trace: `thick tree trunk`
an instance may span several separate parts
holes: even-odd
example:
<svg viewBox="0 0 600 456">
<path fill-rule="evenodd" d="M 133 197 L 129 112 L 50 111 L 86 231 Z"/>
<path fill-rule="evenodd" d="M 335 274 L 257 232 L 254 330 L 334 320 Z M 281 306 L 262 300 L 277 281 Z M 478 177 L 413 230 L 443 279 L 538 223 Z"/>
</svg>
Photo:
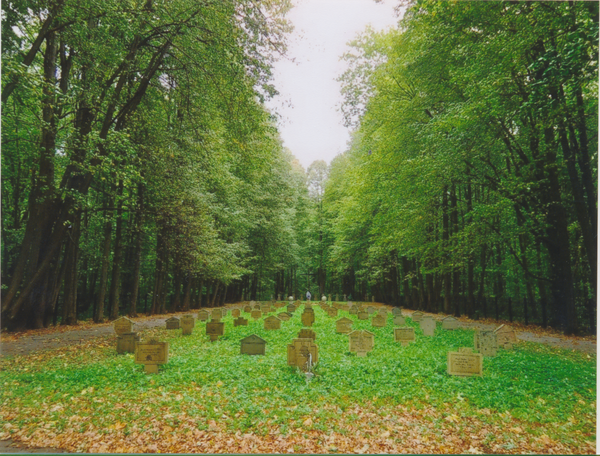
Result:
<svg viewBox="0 0 600 456">
<path fill-rule="evenodd" d="M 121 270 L 123 246 L 122 234 L 123 232 L 123 219 L 122 215 L 123 211 L 123 203 L 122 198 L 124 185 L 121 179 L 118 184 L 117 193 L 117 212 L 115 236 L 115 244 L 113 260 L 113 265 L 111 283 L 109 298 L 109 305 L 111 310 L 110 317 L 111 320 L 115 320 L 119 315 L 120 300 L 121 280 Z"/>
</svg>

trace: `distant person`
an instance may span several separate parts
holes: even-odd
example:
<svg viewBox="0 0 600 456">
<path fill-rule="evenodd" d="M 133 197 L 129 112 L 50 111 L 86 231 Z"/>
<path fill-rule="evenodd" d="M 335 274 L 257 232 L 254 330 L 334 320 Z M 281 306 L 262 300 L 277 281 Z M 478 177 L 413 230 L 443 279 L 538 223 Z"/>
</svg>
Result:
<svg viewBox="0 0 600 456">
<path fill-rule="evenodd" d="M 310 291 L 307 291 L 306 294 L 306 300 L 309 301 L 311 300 L 311 295 Z"/>
</svg>

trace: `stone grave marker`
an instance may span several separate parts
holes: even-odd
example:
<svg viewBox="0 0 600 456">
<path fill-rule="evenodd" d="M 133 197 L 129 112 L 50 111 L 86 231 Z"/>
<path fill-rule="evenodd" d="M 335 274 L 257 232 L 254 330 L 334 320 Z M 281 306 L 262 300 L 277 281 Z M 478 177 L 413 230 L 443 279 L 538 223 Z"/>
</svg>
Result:
<svg viewBox="0 0 600 456">
<path fill-rule="evenodd" d="M 489 356 L 491 357 L 496 356 L 498 345 L 497 338 L 497 334 L 492 331 L 488 331 L 483 330 L 479 331 L 476 331 L 474 335 L 474 345 L 475 349 L 485 356 Z"/>
<path fill-rule="evenodd" d="M 459 348 L 459 352 L 448 352 L 447 361 L 447 372 L 449 375 L 464 376 L 482 375 L 483 355 L 479 353 L 472 353 L 472 348 Z"/>
<path fill-rule="evenodd" d="M 354 305 L 351 305 L 349 309 L 349 314 L 353 315 L 357 315 L 358 313 L 358 307 Z"/>
<path fill-rule="evenodd" d="M 260 310 L 261 308 L 260 304 L 254 304 L 256 305 L 252 306 L 252 309 L 255 310 Z"/>
<path fill-rule="evenodd" d="M 374 304 L 375 300 L 375 296 L 372 296 L 372 298 L 371 302 L 373 302 Z"/>
<path fill-rule="evenodd" d="M 380 315 L 387 316 L 388 312 L 386 308 L 380 308 L 378 312 Z"/>
<path fill-rule="evenodd" d="M 338 333 L 347 334 L 351 332 L 352 332 L 352 330 L 353 320 L 350 319 L 346 317 L 342 317 L 342 318 L 336 321 L 336 332 Z"/>
<path fill-rule="evenodd" d="M 373 317 L 371 322 L 373 327 L 385 327 L 386 325 L 387 319 L 385 316 L 378 314 Z"/>
<path fill-rule="evenodd" d="M 240 317 L 241 314 L 240 309 L 237 308 L 232 310 L 232 317 L 236 318 Z"/>
<path fill-rule="evenodd" d="M 497 344 L 505 349 L 512 349 L 513 345 L 518 342 L 515 330 L 508 327 L 503 324 L 494 331 L 497 337 Z"/>
<path fill-rule="evenodd" d="M 224 322 L 216 321 L 211 321 L 206 324 L 206 333 L 210 338 L 211 342 L 217 341 L 218 337 L 224 335 Z"/>
<path fill-rule="evenodd" d="M 246 337 L 240 340 L 241 344 L 240 354 L 255 355 L 265 355 L 266 341 L 258 336 L 254 334 Z"/>
<path fill-rule="evenodd" d="M 324 302 L 328 301 L 327 300 L 327 297 L 324 295 L 322 295 L 321 301 Z"/>
<path fill-rule="evenodd" d="M 328 307 L 327 313 L 330 318 L 334 318 L 338 316 L 338 309 L 334 307 L 330 307 L 329 309 Z"/>
<path fill-rule="evenodd" d="M 445 330 L 454 330 L 458 329 L 458 325 L 459 321 L 454 317 L 452 316 L 448 316 L 443 319 L 442 320 L 442 329 Z"/>
<path fill-rule="evenodd" d="M 368 314 L 371 315 L 376 312 L 375 308 L 371 306 L 370 305 L 367 309 Z"/>
<path fill-rule="evenodd" d="M 411 342 L 415 342 L 415 331 L 414 327 L 400 327 L 398 328 L 394 328 L 394 337 L 396 342 L 400 342 L 403 346 L 407 346 Z"/>
<path fill-rule="evenodd" d="M 349 311 L 349 307 L 348 304 L 344 303 L 342 304 L 340 304 L 339 310 L 345 311 Z"/>
<path fill-rule="evenodd" d="M 276 316 L 282 321 L 289 321 L 291 317 L 291 315 L 287 312 L 281 312 Z"/>
<path fill-rule="evenodd" d="M 211 320 L 214 321 L 220 321 L 223 317 L 223 313 L 221 309 L 217 308 L 216 308 L 211 311 Z"/>
<path fill-rule="evenodd" d="M 400 315 L 396 315 L 395 317 L 394 315 L 393 324 L 396 326 L 404 326 L 405 324 L 405 319 L 404 317 Z"/>
<path fill-rule="evenodd" d="M 118 354 L 127 353 L 135 353 L 135 344 L 140 341 L 140 337 L 134 332 L 129 332 L 127 333 L 122 333 L 117 336 L 117 342 L 116 349 Z"/>
<path fill-rule="evenodd" d="M 233 321 L 234 325 L 234 327 L 241 326 L 248 326 L 248 320 L 240 316 L 241 317 L 239 317 Z"/>
<path fill-rule="evenodd" d="M 315 317 L 314 310 L 309 308 L 307 310 L 306 308 L 302 314 L 301 319 L 303 326 L 312 326 L 315 320 Z"/>
<path fill-rule="evenodd" d="M 316 333 L 312 330 L 305 328 L 304 328 L 299 331 L 297 338 L 303 339 L 304 338 L 308 338 L 313 340 L 314 342 L 316 339 Z"/>
<path fill-rule="evenodd" d="M 281 320 L 278 318 L 274 316 L 270 316 L 264 319 L 264 329 L 267 330 L 279 330 L 281 327 Z"/>
<path fill-rule="evenodd" d="M 330 302 L 333 300 L 331 299 L 332 297 L 331 293 L 328 297 L 328 301 Z"/>
<path fill-rule="evenodd" d="M 193 316 L 191 315 L 185 315 L 181 317 L 181 321 L 180 322 L 182 330 L 182 335 L 191 335 L 193 329 L 195 325 L 195 320 Z"/>
<path fill-rule="evenodd" d="M 158 373 L 158 365 L 167 363 L 169 354 L 168 350 L 169 346 L 168 342 L 161 342 L 153 339 L 147 342 L 137 342 L 135 345 L 135 349 L 134 362 L 137 364 L 145 364 L 145 373 Z"/>
<path fill-rule="evenodd" d="M 411 317 L 414 322 L 419 322 L 422 320 L 423 316 L 423 312 L 418 311 L 414 311 Z"/>
<path fill-rule="evenodd" d="M 293 342 L 287 346 L 287 361 L 288 365 L 297 367 L 306 372 L 312 369 L 312 366 L 318 363 L 318 347 L 312 339 L 302 338 L 293 339 Z"/>
<path fill-rule="evenodd" d="M 260 306 L 260 310 L 264 313 L 269 313 L 270 311 L 270 305 L 268 304 L 264 304 Z"/>
<path fill-rule="evenodd" d="M 250 313 L 252 311 L 252 307 L 248 305 L 246 306 L 244 306 L 243 311 L 246 313 Z"/>
<path fill-rule="evenodd" d="M 357 316 L 359 320 L 367 320 L 368 318 L 368 312 L 363 309 L 362 309 L 358 311 Z"/>
<path fill-rule="evenodd" d="M 209 317 L 209 312 L 206 310 L 200 310 L 198 313 L 198 320 L 203 321 L 207 321 Z"/>
<path fill-rule="evenodd" d="M 256 302 L 253 300 L 252 299 L 249 303 L 250 306 L 252 306 L 256 305 Z"/>
<path fill-rule="evenodd" d="M 261 318 L 262 316 L 262 312 L 258 309 L 253 309 L 251 313 L 251 318 L 255 320 L 257 320 Z"/>
<path fill-rule="evenodd" d="M 179 329 L 180 327 L 180 322 L 179 318 L 173 317 L 172 317 L 166 320 L 166 328 L 167 330 L 174 329 Z"/>
<path fill-rule="evenodd" d="M 113 322 L 113 326 L 115 333 L 119 335 L 127 333 L 131 333 L 133 330 L 133 321 L 128 318 L 123 316 L 117 319 Z"/>
<path fill-rule="evenodd" d="M 374 344 L 374 334 L 366 330 L 354 330 L 348 334 L 349 338 L 349 351 L 356 354 L 357 357 L 365 357 L 368 352 L 372 351 Z"/>
<path fill-rule="evenodd" d="M 294 304 L 288 304 L 286 308 L 287 312 L 293 314 L 293 312 L 294 312 L 296 308 Z"/>
<path fill-rule="evenodd" d="M 420 322 L 420 327 L 423 332 L 425 336 L 432 337 L 434 336 L 435 332 L 436 325 L 436 321 L 430 316 L 424 316 L 422 320 Z"/>
<path fill-rule="evenodd" d="M 394 307 L 392 310 L 392 314 L 395 316 L 400 315 L 402 315 L 402 311 L 400 307 Z"/>
<path fill-rule="evenodd" d="M 343 301 L 347 301 L 347 296 L 345 293 L 343 296 Z"/>
<path fill-rule="evenodd" d="M 339 294 L 336 293 L 335 296 L 335 301 L 339 301 Z"/>
<path fill-rule="evenodd" d="M 277 309 L 279 309 L 285 306 L 284 302 L 276 302 L 274 306 Z"/>
</svg>

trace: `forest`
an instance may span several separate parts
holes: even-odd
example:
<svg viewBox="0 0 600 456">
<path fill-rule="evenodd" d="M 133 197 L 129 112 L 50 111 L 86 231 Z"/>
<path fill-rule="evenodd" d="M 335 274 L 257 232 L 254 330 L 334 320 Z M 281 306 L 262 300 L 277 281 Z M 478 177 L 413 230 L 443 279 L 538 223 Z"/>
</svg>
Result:
<svg viewBox="0 0 600 456">
<path fill-rule="evenodd" d="M 231 302 L 328 294 L 474 318 L 495 318 L 554 327 L 568 334 L 596 332 L 598 91 L 598 2 L 467 2 L 409 1 L 397 28 L 383 32 L 365 31 L 343 57 L 348 69 L 340 78 L 345 101 L 341 108 L 352 137 L 347 150 L 329 164 L 317 160 L 305 170 L 279 137 L 276 114 L 267 109 L 264 101 L 278 95 L 272 83 L 272 63 L 286 52 L 287 0 L 144 0 L 27 0 L 2 3 L 2 327 L 13 330 L 71 324 L 90 318 L 97 322 L 123 315 L 154 314 L 215 306 Z"/>
</svg>

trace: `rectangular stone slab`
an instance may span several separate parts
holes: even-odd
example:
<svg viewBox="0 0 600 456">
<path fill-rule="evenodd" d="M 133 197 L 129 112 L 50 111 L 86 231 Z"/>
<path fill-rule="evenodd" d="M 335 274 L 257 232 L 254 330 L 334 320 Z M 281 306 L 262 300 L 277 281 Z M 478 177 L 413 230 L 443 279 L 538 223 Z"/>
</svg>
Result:
<svg viewBox="0 0 600 456">
<path fill-rule="evenodd" d="M 117 344 L 116 349 L 118 354 L 125 353 L 135 353 L 135 345 L 140 339 L 139 335 L 134 332 L 124 333 L 120 334 L 117 338 Z"/>
<path fill-rule="evenodd" d="M 385 327 L 386 325 L 387 319 L 384 315 L 378 314 L 372 318 L 372 322 L 371 322 L 373 327 Z"/>
<path fill-rule="evenodd" d="M 416 311 L 415 313 L 414 311 L 411 317 L 414 322 L 420 322 L 423 316 L 423 313 L 419 311 Z"/>
<path fill-rule="evenodd" d="M 396 342 L 400 342 L 404 345 L 408 345 L 411 342 L 415 342 L 415 332 L 414 327 L 400 327 L 398 328 L 394 328 L 394 337 Z"/>
<path fill-rule="evenodd" d="M 356 356 L 366 356 L 368 352 L 372 351 L 374 344 L 374 334 L 368 331 L 364 330 L 356 330 L 349 333 L 349 351 L 358 355 Z"/>
<path fill-rule="evenodd" d="M 264 329 L 267 330 L 279 330 L 281 327 L 281 320 L 278 318 L 274 316 L 268 316 L 264 321 Z"/>
<path fill-rule="evenodd" d="M 354 321 L 348 318 L 344 317 L 336 321 L 336 331 L 337 333 L 346 334 L 350 333 L 352 330 L 353 322 Z"/>
<path fill-rule="evenodd" d="M 474 335 L 474 345 L 475 349 L 485 356 L 489 356 L 491 357 L 496 356 L 498 345 L 496 332 L 495 334 L 493 331 L 486 331 L 482 330 L 480 331 L 476 331 Z"/>
<path fill-rule="evenodd" d="M 318 363 L 318 346 L 310 339 L 299 339 L 294 339 L 293 343 L 287 346 L 287 361 L 289 366 L 298 366 L 302 371 L 307 371 L 308 367 L 307 363 L 309 359 L 309 353 L 311 356 L 313 366 Z"/>
<path fill-rule="evenodd" d="M 450 316 L 446 316 L 442 321 L 442 329 L 445 330 L 454 330 L 458 329 L 458 320 L 454 317 Z"/>
<path fill-rule="evenodd" d="M 253 334 L 241 340 L 240 354 L 257 355 L 265 355 L 266 341 L 258 336 Z"/>
<path fill-rule="evenodd" d="M 206 324 L 206 334 L 210 336 L 220 336 L 224 335 L 224 322 L 220 322 L 212 321 Z"/>
<path fill-rule="evenodd" d="M 185 315 L 181 317 L 181 319 L 180 323 L 182 330 L 182 334 L 185 335 L 191 335 L 192 333 L 192 329 L 194 328 L 195 324 L 195 319 L 190 315 Z"/>
<path fill-rule="evenodd" d="M 433 337 L 435 333 L 436 323 L 434 319 L 430 317 L 425 317 L 421 320 L 420 325 L 420 327 L 423 332 L 425 336 L 432 337 Z"/>
<path fill-rule="evenodd" d="M 482 374 L 483 355 L 479 353 L 470 353 L 467 351 L 462 350 L 458 352 L 448 352 L 447 361 L 447 372 L 449 375 L 464 376 L 472 376 L 474 375 L 481 376 Z"/>
<path fill-rule="evenodd" d="M 395 317 L 394 315 L 393 324 L 396 326 L 404 326 L 405 324 L 405 319 L 404 317 L 400 315 L 396 315 Z"/>
<path fill-rule="evenodd" d="M 113 326 L 115 333 L 119 335 L 127 333 L 131 333 L 133 328 L 133 321 L 132 321 L 126 317 L 120 317 L 113 322 Z"/>
<path fill-rule="evenodd" d="M 203 321 L 207 321 L 209 318 L 209 312 L 205 310 L 200 310 L 198 313 L 198 320 Z"/>
<path fill-rule="evenodd" d="M 244 317 L 238 317 L 238 318 L 234 320 L 234 327 L 241 326 L 248 326 L 248 320 L 243 318 Z"/>
<path fill-rule="evenodd" d="M 262 317 L 262 313 L 260 310 L 256 309 L 253 309 L 251 313 L 251 318 L 255 320 L 257 320 L 261 318 Z"/>
<path fill-rule="evenodd" d="M 180 321 L 178 318 L 172 317 L 166 320 L 166 329 L 170 330 L 171 329 L 179 329 L 180 327 Z"/>
<path fill-rule="evenodd" d="M 151 364 L 155 365 L 160 364 L 164 364 L 168 362 L 169 350 L 168 351 L 169 346 L 168 342 L 160 342 L 152 340 L 148 342 L 137 342 L 135 345 L 135 351 L 134 362 L 138 364 Z"/>
</svg>

